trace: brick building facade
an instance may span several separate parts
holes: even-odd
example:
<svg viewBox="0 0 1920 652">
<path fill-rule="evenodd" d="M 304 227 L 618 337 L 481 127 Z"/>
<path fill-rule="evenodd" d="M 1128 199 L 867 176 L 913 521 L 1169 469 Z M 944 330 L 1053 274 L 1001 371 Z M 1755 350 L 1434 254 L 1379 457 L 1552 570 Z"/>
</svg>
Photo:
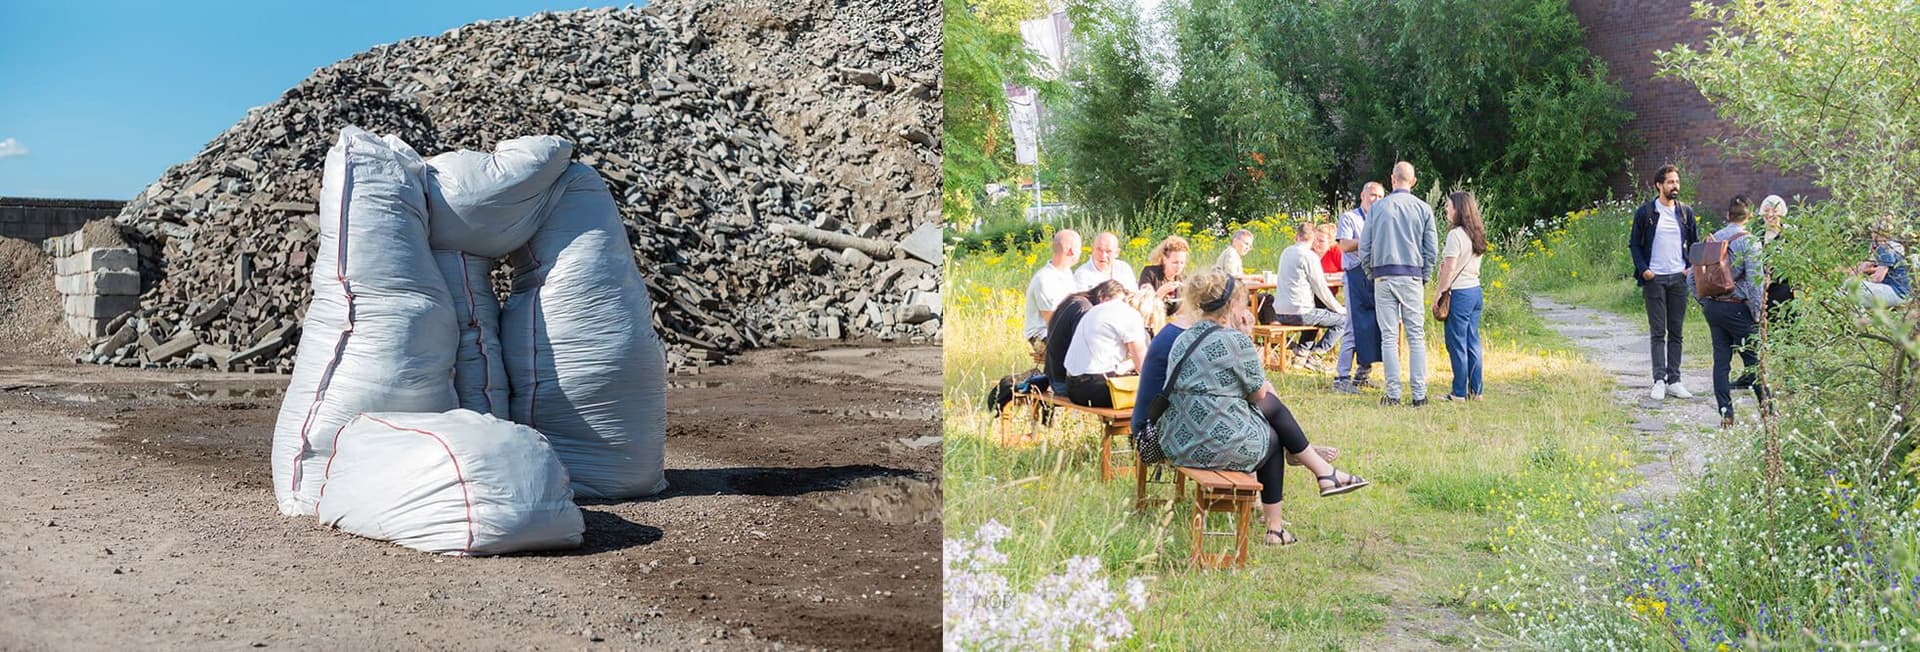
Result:
<svg viewBox="0 0 1920 652">
<path fill-rule="evenodd" d="M 1710 104 L 1687 82 L 1673 78 L 1655 78 L 1654 53 L 1684 42 L 1698 45 L 1710 32 L 1710 24 L 1691 19 L 1690 3 L 1677 0 L 1570 0 L 1571 9 L 1585 28 L 1585 42 L 1589 50 L 1606 62 L 1610 76 L 1629 93 L 1628 107 L 1635 115 L 1626 128 L 1641 140 L 1629 153 L 1633 178 L 1622 176 L 1608 181 L 1616 193 L 1622 196 L 1647 193 L 1652 172 L 1667 162 L 1682 165 L 1683 185 L 1691 191 L 1699 208 L 1710 215 L 1723 215 L 1732 196 L 1744 193 L 1756 203 L 1766 195 L 1825 197 L 1807 178 L 1786 175 L 1748 160 L 1727 157 L 1712 141 L 1734 135 L 1731 126 L 1717 118 Z"/>
</svg>

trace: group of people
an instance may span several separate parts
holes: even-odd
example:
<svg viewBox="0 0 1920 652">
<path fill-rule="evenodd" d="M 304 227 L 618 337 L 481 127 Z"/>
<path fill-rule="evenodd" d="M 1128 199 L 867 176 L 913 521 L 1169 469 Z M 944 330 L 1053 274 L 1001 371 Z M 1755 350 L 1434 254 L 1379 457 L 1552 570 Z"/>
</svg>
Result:
<svg viewBox="0 0 1920 652">
<path fill-rule="evenodd" d="M 1659 167 L 1654 176 L 1655 197 L 1635 210 L 1628 245 L 1634 268 L 1634 279 L 1641 287 L 1649 328 L 1651 372 L 1650 399 L 1693 398 L 1681 379 L 1682 336 L 1688 296 L 1694 297 L 1708 326 L 1713 350 L 1712 384 L 1722 427 L 1734 424 L 1732 390 L 1751 389 L 1762 410 L 1771 410 L 1769 390 L 1756 373 L 1759 362 L 1754 340 L 1763 322 L 1784 317 L 1781 307 L 1795 296 L 1791 283 L 1764 268 L 1761 250 L 1781 236 L 1788 206 L 1783 198 L 1769 194 L 1757 207 L 1764 224 L 1763 233 L 1751 234 L 1748 225 L 1756 209 L 1744 194 L 1732 197 L 1726 215 L 1726 225 L 1703 242 L 1699 237 L 1696 213 L 1679 199 L 1680 175 L 1676 165 Z M 1912 289 L 1904 248 L 1890 237 L 1889 227 L 1875 227 L 1868 257 L 1848 271 L 1860 277 L 1859 299 L 1866 304 L 1894 305 L 1906 302 Z M 1737 353 L 1746 367 L 1741 378 L 1731 379 L 1731 362 Z"/>
<path fill-rule="evenodd" d="M 1251 231 L 1236 231 L 1214 265 L 1198 271 L 1191 266 L 1192 247 L 1176 235 L 1159 242 L 1138 275 L 1119 256 L 1120 238 L 1105 232 L 1094 237 L 1088 261 L 1078 266 L 1082 237 L 1072 229 L 1055 232 L 1049 260 L 1028 284 L 1024 334 L 1045 369 L 1031 382 L 1083 406 L 1112 407 L 1112 378 L 1138 375 L 1132 423 L 1135 434 L 1154 429 L 1174 465 L 1251 472 L 1263 483 L 1261 504 L 1270 545 L 1295 543 L 1281 516 L 1281 483 L 1286 465 L 1302 465 L 1315 475 L 1322 496 L 1340 495 L 1369 485 L 1367 480 L 1332 467 L 1337 449 L 1313 446 L 1293 414 L 1274 392 L 1249 331 L 1256 321 L 1321 327 L 1314 343 L 1297 345 L 1293 353 L 1308 360 L 1337 350 L 1335 390 L 1353 394 L 1371 386 L 1371 366 L 1383 362 L 1387 373 L 1383 406 L 1427 404 L 1424 321 L 1431 310 L 1425 286 L 1429 279 L 1445 281 L 1440 291 L 1448 296 L 1445 332 L 1455 375 L 1449 400 L 1478 399 L 1482 394 L 1479 267 L 1488 246 L 1478 206 L 1471 192 L 1454 192 L 1445 202 L 1449 231 L 1444 248 L 1439 245 L 1431 208 L 1409 192 L 1417 180 L 1412 164 L 1395 165 L 1388 189 L 1371 181 L 1362 188 L 1358 206 L 1331 224 L 1302 224 L 1273 269 L 1273 295 L 1257 305 L 1249 288 L 1268 279 L 1248 272 L 1243 261 L 1255 241 Z M 1382 355 L 1404 336 L 1411 350 L 1410 395 L 1403 403 L 1398 354 Z M 1344 304 L 1327 281 L 1329 274 L 1343 274 Z M 1151 416 L 1154 399 L 1163 398 L 1163 411 Z"/>
</svg>

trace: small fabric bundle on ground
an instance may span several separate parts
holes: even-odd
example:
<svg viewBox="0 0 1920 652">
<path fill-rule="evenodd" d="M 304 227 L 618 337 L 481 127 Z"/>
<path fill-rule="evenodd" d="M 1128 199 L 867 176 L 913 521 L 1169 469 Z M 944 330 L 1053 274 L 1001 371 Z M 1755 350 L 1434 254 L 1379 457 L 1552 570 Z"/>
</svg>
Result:
<svg viewBox="0 0 1920 652">
<path fill-rule="evenodd" d="M 425 163 L 407 144 L 392 136 L 381 138 L 355 127 L 346 127 L 326 158 L 319 201 L 319 242 L 312 275 L 313 298 L 306 311 L 295 366 L 274 430 L 271 459 L 276 500 L 283 515 L 310 515 L 335 433 L 353 417 L 368 411 L 438 412 L 458 406 L 451 381 L 458 332 L 448 290 L 428 248 L 427 204 L 420 177 Z"/>
<path fill-rule="evenodd" d="M 471 556 L 578 547 L 584 530 L 583 514 L 574 504 L 569 477 L 544 436 L 531 428 L 468 410 L 458 409 L 442 413 L 365 413 L 342 427 L 327 447 L 332 451 L 315 509 L 320 523 L 358 535 L 437 554 Z"/>
<path fill-rule="evenodd" d="M 666 373 L 664 347 L 653 326 L 653 309 L 613 197 L 598 174 L 585 164 L 573 163 L 557 183 L 552 212 L 527 244 L 512 254 L 513 289 L 502 314 L 501 343 L 511 384 L 511 418 L 545 433 L 573 480 L 575 494 L 589 499 L 620 499 L 653 495 L 665 489 L 664 460 Z"/>
</svg>

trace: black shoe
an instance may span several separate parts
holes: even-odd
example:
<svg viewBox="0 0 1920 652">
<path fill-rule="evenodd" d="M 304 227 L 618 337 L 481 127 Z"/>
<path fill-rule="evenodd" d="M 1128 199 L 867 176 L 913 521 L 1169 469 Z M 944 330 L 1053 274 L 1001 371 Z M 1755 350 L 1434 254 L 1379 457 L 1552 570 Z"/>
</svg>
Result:
<svg viewBox="0 0 1920 652">
<path fill-rule="evenodd" d="M 1419 398 L 1414 400 L 1410 403 L 1410 407 L 1415 407 L 1415 408 L 1427 405 L 1430 401 L 1426 398 Z"/>
<path fill-rule="evenodd" d="M 1382 397 L 1379 404 L 1384 407 L 1396 407 L 1402 404 L 1399 399 L 1388 397 Z"/>
<path fill-rule="evenodd" d="M 1750 389 L 1756 383 L 1756 375 L 1752 373 L 1747 373 L 1734 380 L 1731 384 L 1731 389 L 1738 390 Z"/>
</svg>

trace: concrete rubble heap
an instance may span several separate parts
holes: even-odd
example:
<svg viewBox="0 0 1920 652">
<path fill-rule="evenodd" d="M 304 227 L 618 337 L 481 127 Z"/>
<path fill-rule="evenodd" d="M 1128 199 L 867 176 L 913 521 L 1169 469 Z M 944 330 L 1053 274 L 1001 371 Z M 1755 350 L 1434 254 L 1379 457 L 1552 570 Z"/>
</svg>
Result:
<svg viewBox="0 0 1920 652">
<path fill-rule="evenodd" d="M 192 159 L 171 168 L 115 218 L 139 246 L 146 289 L 137 309 L 105 325 L 108 337 L 127 335 L 90 361 L 286 372 L 291 368 L 315 253 L 316 197 L 324 155 L 345 124 L 400 136 L 424 155 L 459 148 L 490 151 L 499 140 L 530 134 L 556 134 L 575 142 L 576 159 L 596 167 L 619 200 L 637 260 L 657 308 L 655 318 L 675 370 L 723 361 L 734 352 L 788 338 L 870 337 L 936 342 L 940 331 L 938 10 L 930 0 L 856 0 L 852 2 L 673 0 L 644 9 L 599 9 L 473 23 L 436 36 L 376 47 L 322 70 L 224 132 Z"/>
</svg>

